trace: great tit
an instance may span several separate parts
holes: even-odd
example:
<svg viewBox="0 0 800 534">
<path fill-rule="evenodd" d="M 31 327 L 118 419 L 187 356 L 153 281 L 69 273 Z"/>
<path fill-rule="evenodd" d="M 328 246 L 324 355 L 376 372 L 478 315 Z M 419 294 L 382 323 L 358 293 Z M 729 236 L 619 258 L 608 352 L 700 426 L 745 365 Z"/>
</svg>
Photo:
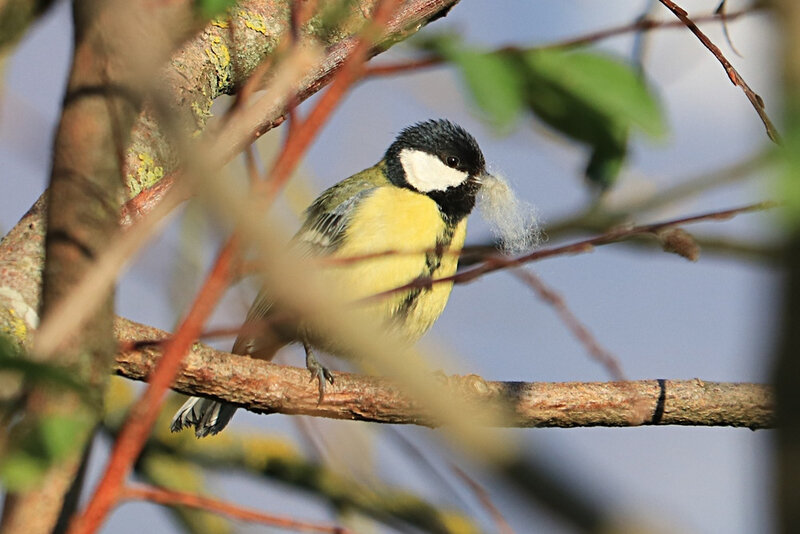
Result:
<svg viewBox="0 0 800 534">
<path fill-rule="evenodd" d="M 293 239 L 294 246 L 310 256 L 338 258 L 374 256 L 363 261 L 345 263 L 334 268 L 322 280 L 331 287 L 344 288 L 353 301 L 362 301 L 372 295 L 393 289 L 423 277 L 430 279 L 445 277 L 456 273 L 458 256 L 447 251 L 461 249 L 465 239 L 467 218 L 475 206 L 476 197 L 487 174 L 484 157 L 475 139 L 461 127 L 447 120 L 428 120 L 403 129 L 379 163 L 342 181 L 323 192 L 306 210 L 304 223 Z M 263 290 L 251 306 L 242 331 L 233 345 L 232 353 L 270 360 L 278 349 L 291 342 L 302 342 L 306 350 L 306 366 L 318 380 L 321 401 L 326 380 L 333 383 L 333 375 L 316 361 L 311 346 L 344 357 L 343 348 L 314 334 L 313 329 L 300 327 L 288 328 L 264 327 L 265 319 L 275 316 L 280 306 Z M 366 305 L 371 313 L 407 343 L 414 343 L 429 329 L 445 308 L 453 283 L 440 283 L 395 293 Z M 178 411 L 170 424 L 173 432 L 192 425 L 197 437 L 216 434 L 228 424 L 237 406 L 192 396 Z M 403 254 L 379 255 L 388 251 L 403 251 Z"/>
</svg>

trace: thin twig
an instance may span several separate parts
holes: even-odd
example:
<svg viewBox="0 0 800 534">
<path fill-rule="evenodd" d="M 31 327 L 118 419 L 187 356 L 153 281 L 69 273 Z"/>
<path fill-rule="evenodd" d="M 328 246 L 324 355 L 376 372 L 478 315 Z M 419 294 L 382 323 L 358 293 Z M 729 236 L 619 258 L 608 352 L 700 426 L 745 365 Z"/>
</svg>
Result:
<svg viewBox="0 0 800 534">
<path fill-rule="evenodd" d="M 715 14 L 719 14 L 721 18 L 721 25 L 723 32 L 725 38 L 728 45 L 731 49 L 737 56 L 742 57 L 742 56 L 737 49 L 733 43 L 730 35 L 728 26 L 727 5 L 727 0 L 722 0 L 718 6 L 715 10 Z"/>
<path fill-rule="evenodd" d="M 642 18 L 630 24 L 620 26 L 596 32 L 570 39 L 547 45 L 548 48 L 564 48 L 582 46 L 619 35 L 632 32 L 639 32 L 648 31 L 661 28 L 673 28 L 683 26 L 683 22 L 653 20 L 648 18 Z M 723 19 L 729 22 L 731 22 L 741 17 L 754 12 L 763 6 L 750 6 L 734 12 L 723 15 L 716 13 L 701 15 L 695 18 L 697 23 L 711 22 L 718 21 Z"/>
<path fill-rule="evenodd" d="M 774 142 L 779 143 L 780 139 L 779 133 L 767 115 L 762 98 L 753 91 L 722 53 L 720 49 L 711 41 L 689 17 L 687 12 L 671 0 L 658 0 L 669 10 L 689 29 L 714 56 L 720 63 L 733 84 L 740 87 L 762 120 L 769 138 Z M 730 14 L 725 19 L 730 20 Z"/>
<path fill-rule="evenodd" d="M 151 486 L 140 485 L 124 487 L 121 492 L 121 500 L 143 500 L 169 506 L 184 506 L 220 514 L 235 519 L 267 525 L 272 527 L 301 532 L 314 532 L 336 534 L 348 534 L 353 532 L 343 527 L 334 526 L 297 520 L 283 516 L 274 515 L 243 507 L 230 502 L 203 496 Z"/>
<path fill-rule="evenodd" d="M 355 81 L 361 77 L 370 50 L 402 0 L 382 0 L 376 5 L 374 14 L 367 26 L 361 33 L 355 46 L 331 84 L 305 119 L 292 121 L 292 128 L 283 149 L 270 170 L 266 196 L 268 203 L 272 200 L 291 175 L 299 160 L 300 155 L 304 153 L 325 122 Z"/>
<path fill-rule="evenodd" d="M 449 465 L 454 473 L 463 481 L 464 481 L 477 498 L 483 507 L 489 512 L 493 519 L 498 532 L 502 534 L 513 534 L 513 530 L 505 518 L 493 502 L 489 493 L 486 489 L 470 476 L 452 461 Z"/>
<path fill-rule="evenodd" d="M 468 283 L 488 273 L 503 269 L 518 267 L 527 263 L 555 256 L 590 252 L 594 247 L 613 243 L 643 235 L 656 235 L 659 231 L 673 227 L 700 222 L 726 220 L 740 214 L 766 210 L 777 206 L 775 202 L 766 201 L 745 206 L 684 217 L 662 222 L 613 230 L 595 237 L 565 245 L 538 250 L 522 256 L 511 258 L 495 255 L 487 258 L 479 265 L 447 277 L 433 279 L 429 278 L 421 278 L 400 286 L 366 298 L 365 301 L 384 298 L 392 294 L 416 288 L 427 288 L 438 283 Z"/>
<path fill-rule="evenodd" d="M 120 496 L 120 490 L 136 459 L 140 453 L 156 419 L 166 392 L 180 368 L 182 359 L 197 338 L 204 324 L 228 286 L 230 272 L 239 240 L 233 239 L 220 252 L 215 265 L 196 297 L 186 317 L 166 346 L 162 357 L 149 378 L 149 387 L 132 407 L 115 443 L 104 474 L 84 512 L 73 524 L 70 529 L 71 534 L 89 534 L 96 532 Z"/>
<path fill-rule="evenodd" d="M 567 327 L 585 348 L 589 354 L 605 368 L 614 380 L 623 381 L 627 379 L 617 358 L 609 351 L 602 347 L 585 325 L 583 325 L 567 305 L 563 297 L 554 290 L 546 285 L 537 275 L 530 271 L 522 268 L 510 270 L 514 275 L 534 290 L 539 297 L 551 305 Z"/>
<path fill-rule="evenodd" d="M 527 48 L 527 50 L 571 48 L 589 45 L 613 37 L 632 32 L 645 32 L 657 29 L 683 27 L 684 23 L 680 21 L 663 21 L 641 18 L 631 23 L 544 45 Z M 444 58 L 435 55 L 422 58 L 399 62 L 371 65 L 366 69 L 365 77 L 375 77 L 396 75 L 440 65 L 445 62 Z M 755 12 L 760 7 L 752 6 L 744 9 L 723 15 L 716 13 L 700 16 L 694 19 L 698 23 L 723 20 L 731 22 L 745 15 Z M 497 49 L 498 51 L 519 50 L 521 48 L 508 46 Z"/>
<path fill-rule="evenodd" d="M 225 245 L 219 255 L 209 277 L 197 296 L 185 320 L 167 346 L 163 360 L 151 379 L 150 386 L 134 406 L 117 440 L 104 475 L 84 513 L 73 525 L 71 532 L 78 534 L 95 532 L 116 502 L 122 485 L 145 442 L 163 400 L 163 394 L 180 367 L 181 359 L 198 335 L 210 314 L 230 281 L 235 251 L 238 247 L 238 239 L 232 238 Z M 271 172 L 273 188 L 286 180 L 318 130 L 355 79 L 356 69 L 366 60 L 368 49 L 401 0 L 384 0 L 378 3 L 374 17 L 367 29 L 366 36 L 359 41 L 345 66 L 354 65 L 350 68 L 343 68 L 337 75 L 329 89 L 296 132 L 298 141 L 294 144 L 288 141 Z"/>
</svg>

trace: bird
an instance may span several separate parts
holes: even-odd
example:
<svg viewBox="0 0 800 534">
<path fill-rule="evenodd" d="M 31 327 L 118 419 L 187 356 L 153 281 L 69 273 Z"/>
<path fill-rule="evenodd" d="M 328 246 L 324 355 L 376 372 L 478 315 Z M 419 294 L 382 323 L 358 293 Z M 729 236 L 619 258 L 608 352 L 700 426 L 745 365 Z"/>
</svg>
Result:
<svg viewBox="0 0 800 534">
<path fill-rule="evenodd" d="M 307 256 L 323 258 L 344 258 L 373 255 L 369 260 L 344 263 L 330 270 L 330 275 L 321 280 L 345 291 L 348 298 L 356 302 L 420 279 L 428 280 L 452 276 L 457 271 L 458 255 L 451 252 L 460 250 L 464 244 L 468 217 L 473 210 L 483 182 L 492 175 L 487 172 L 484 156 L 475 138 L 460 126 L 446 119 L 431 119 L 405 128 L 397 136 L 378 163 L 341 181 L 323 192 L 305 211 L 304 220 L 291 245 Z M 346 358 L 345 349 L 315 333 L 313 327 L 300 325 L 288 328 L 265 326 L 268 318 L 278 315 L 281 306 L 263 288 L 252 304 L 232 349 L 233 353 L 268 360 L 283 346 L 295 342 L 302 343 L 306 353 L 306 367 L 319 382 L 320 403 L 324 397 L 326 382 L 333 384 L 334 375 L 316 360 L 314 348 Z M 427 332 L 443 311 L 451 293 L 452 282 L 424 285 L 420 284 L 367 303 L 368 311 L 403 341 L 411 345 Z M 238 406 L 200 397 L 190 397 L 176 413 L 171 423 L 172 432 L 194 427 L 197 438 L 217 434 L 228 424 Z M 405 251 L 401 254 L 380 254 L 388 251 Z"/>
</svg>

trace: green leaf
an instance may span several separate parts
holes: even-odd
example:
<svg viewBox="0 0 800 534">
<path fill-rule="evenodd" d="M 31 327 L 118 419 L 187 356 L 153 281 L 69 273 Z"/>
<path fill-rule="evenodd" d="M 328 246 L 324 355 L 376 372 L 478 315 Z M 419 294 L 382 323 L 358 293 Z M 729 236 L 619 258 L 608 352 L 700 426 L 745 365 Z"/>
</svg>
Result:
<svg viewBox="0 0 800 534">
<path fill-rule="evenodd" d="M 0 479 L 8 491 L 23 491 L 35 485 L 41 478 L 44 474 L 46 469 L 46 464 L 39 459 L 23 451 L 14 451 L 6 456 L 0 467 Z"/>
<path fill-rule="evenodd" d="M 615 138 L 613 136 L 605 142 L 598 143 L 593 146 L 590 158 L 585 171 L 585 176 L 591 183 L 597 185 L 602 192 L 609 189 L 615 182 L 621 170 L 627 155 L 627 130 L 619 133 L 619 137 Z"/>
<path fill-rule="evenodd" d="M 517 62 L 503 54 L 488 53 L 465 47 L 457 37 L 450 35 L 441 35 L 425 41 L 422 45 L 425 49 L 436 53 L 454 64 L 461 72 L 470 95 L 478 107 L 486 114 L 486 118 L 498 128 L 507 129 L 513 126 L 524 107 L 524 78 L 518 70 Z"/>
<path fill-rule="evenodd" d="M 58 385 L 78 392 L 88 399 L 87 392 L 85 385 L 75 378 L 75 376 L 65 369 L 51 364 L 39 362 L 29 359 L 13 341 L 5 336 L 0 336 L 0 371 L 20 373 L 24 379 L 31 382 L 46 382 L 52 385 Z"/>
<path fill-rule="evenodd" d="M 657 100 L 639 75 L 628 64 L 606 55 L 586 52 L 571 52 L 555 50 L 537 50 L 523 52 L 523 58 L 529 70 L 529 75 L 540 78 L 562 91 L 581 101 L 590 108 L 616 122 L 636 126 L 651 137 L 659 137 L 665 135 L 666 127 L 662 112 Z"/>
<path fill-rule="evenodd" d="M 38 431 L 45 458 L 49 461 L 57 461 L 63 459 L 75 450 L 75 446 L 83 441 L 79 439 L 81 434 L 87 431 L 91 423 L 86 419 L 75 417 L 54 417 L 51 416 L 42 418 L 39 422 L 39 426 Z"/>
<path fill-rule="evenodd" d="M 195 6 L 204 18 L 211 19 L 226 12 L 229 8 L 235 4 L 237 0 L 195 0 Z"/>
<path fill-rule="evenodd" d="M 470 51 L 463 51 L 454 55 L 453 59 L 460 69 L 473 99 L 495 125 L 502 128 L 509 128 L 513 125 L 523 108 L 523 81 L 520 77 L 513 62 L 503 55 L 493 54 L 486 54 Z"/>
<path fill-rule="evenodd" d="M 0 465 L 0 478 L 7 487 L 16 490 L 25 488 L 37 483 L 49 466 L 66 458 L 85 442 L 82 435 L 89 432 L 92 424 L 88 418 L 76 415 L 71 417 L 59 416 L 45 416 L 35 421 L 24 421 L 19 424 L 29 425 L 13 444 Z"/>
<path fill-rule="evenodd" d="M 614 184 L 627 156 L 628 139 L 633 126 L 654 137 L 662 135 L 666 129 L 658 102 L 641 79 L 628 65 L 604 55 L 585 52 L 568 52 L 556 50 L 508 52 L 516 56 L 527 79 L 527 102 L 532 112 L 543 121 L 566 136 L 590 145 L 591 153 L 585 172 L 587 179 L 604 191 Z"/>
<path fill-rule="evenodd" d="M 463 75 L 466 87 L 476 104 L 497 127 L 510 128 L 526 107 L 543 122 L 569 138 L 589 145 L 591 153 L 585 173 L 590 182 L 605 190 L 613 184 L 625 161 L 630 131 L 638 130 L 652 137 L 662 137 L 666 131 L 665 121 L 658 100 L 638 73 L 626 63 L 605 54 L 548 49 L 526 50 L 507 49 L 487 52 L 464 46 L 458 36 L 440 35 L 417 43 L 422 48 L 438 55 L 457 66 Z"/>
<path fill-rule="evenodd" d="M 791 110 L 787 115 L 787 121 L 789 125 L 786 129 L 783 146 L 778 149 L 781 156 L 781 171 L 778 176 L 775 196 L 781 200 L 783 207 L 780 211 L 787 227 L 792 231 L 800 230 L 800 111 Z"/>
</svg>

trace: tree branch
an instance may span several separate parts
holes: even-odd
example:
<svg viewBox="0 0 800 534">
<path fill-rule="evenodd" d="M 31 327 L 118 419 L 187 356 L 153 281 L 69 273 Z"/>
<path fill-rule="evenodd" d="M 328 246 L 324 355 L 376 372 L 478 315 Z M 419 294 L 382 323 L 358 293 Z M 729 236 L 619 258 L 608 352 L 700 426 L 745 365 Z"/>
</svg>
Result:
<svg viewBox="0 0 800 534">
<path fill-rule="evenodd" d="M 151 87 L 152 79 L 141 74 L 159 66 L 177 45 L 183 33 L 178 14 L 189 10 L 189 2 L 176 2 L 168 13 L 161 9 L 145 8 L 141 4 L 93 0 L 74 3 L 73 8 L 75 31 L 74 52 L 60 121 L 55 138 L 48 201 L 46 247 L 47 261 L 43 268 L 40 316 L 47 317 L 78 283 L 86 269 L 106 247 L 119 222 L 119 199 L 122 195 L 121 156 L 144 97 Z M 40 476 L 32 478 L 29 484 L 10 488 L 5 501 L 2 528 L 4 534 L 51 532 L 59 520 L 65 495 L 73 490 L 83 450 L 99 417 L 99 402 L 88 403 L 73 391 L 59 391 L 28 382 L 20 398 L 20 421 L 8 426 L 8 450 L 2 451 L 4 460 L 24 453 L 26 436 L 35 435 L 48 420 L 58 420 L 72 425 L 72 432 L 62 440 L 66 448 L 61 455 L 48 458 Z M 47 355 L 33 351 L 39 361 L 57 364 L 66 369 L 81 382 L 92 401 L 100 399 L 115 349 L 112 327 L 114 302 L 113 290 L 105 289 L 99 296 L 99 304 L 89 317 L 84 327 L 59 341 L 58 350 Z M 148 26 L 153 36 L 134 50 L 128 44 L 141 36 L 138 31 L 152 16 L 159 22 Z M 171 31 L 169 37 L 158 32 L 167 26 Z"/>
<path fill-rule="evenodd" d="M 755 384 L 705 382 L 701 380 L 645 380 L 622 382 L 566 383 L 504 382 L 486 381 L 476 375 L 442 377 L 442 392 L 462 399 L 464 403 L 498 404 L 506 417 L 505 425 L 517 427 L 555 427 L 669 425 L 726 426 L 760 429 L 772 427 L 774 422 L 772 394 L 768 387 Z M 436 427 L 438 423 L 428 411 L 406 395 L 390 379 L 346 373 L 336 373 L 336 382 L 328 391 L 323 402 L 318 405 L 318 393 L 314 384 L 308 382 L 308 370 L 280 365 L 214 350 L 198 343 L 187 356 L 172 388 L 184 394 L 206 396 L 238 405 L 256 413 L 298 414 L 396 424 L 416 424 Z M 138 347 L 117 355 L 116 374 L 137 380 L 145 380 L 155 367 L 160 355 L 157 342 L 168 337 L 168 333 L 120 318 L 116 325 L 118 338 L 124 343 L 138 343 Z M 648 414 L 643 421 L 640 413 Z"/>
<path fill-rule="evenodd" d="M 556 49 L 575 48 L 591 45 L 616 36 L 634 32 L 647 32 L 658 29 L 685 27 L 684 21 L 664 21 L 645 18 L 638 19 L 633 22 L 601 30 L 539 46 L 530 46 L 527 50 L 544 49 Z M 379 64 L 371 66 L 366 69 L 366 76 L 388 76 L 399 75 L 445 64 L 445 58 L 435 54 L 431 54 L 424 57 L 392 63 Z M 763 8 L 763 6 L 754 5 L 726 14 L 716 12 L 693 18 L 695 23 L 719 21 L 728 23 Z M 522 50 L 517 46 L 506 46 L 497 49 L 498 52 L 509 50 Z"/>
<path fill-rule="evenodd" d="M 701 42 L 714 56 L 722 66 L 733 85 L 740 87 L 761 119 L 769 138 L 776 143 L 780 142 L 779 133 L 767 115 L 764 103 L 761 97 L 755 93 L 722 53 L 720 49 L 709 39 L 689 17 L 687 12 L 671 0 L 658 0 L 676 16 Z"/>
<path fill-rule="evenodd" d="M 312 523 L 287 517 L 274 515 L 243 507 L 230 502 L 194 494 L 150 486 L 138 485 L 123 488 L 121 498 L 125 500 L 142 500 L 164 505 L 191 507 L 200 510 L 210 511 L 236 519 L 268 525 L 277 528 L 291 530 L 299 532 L 316 532 L 336 534 L 349 534 L 353 531 L 341 527 L 318 523 Z"/>
</svg>

